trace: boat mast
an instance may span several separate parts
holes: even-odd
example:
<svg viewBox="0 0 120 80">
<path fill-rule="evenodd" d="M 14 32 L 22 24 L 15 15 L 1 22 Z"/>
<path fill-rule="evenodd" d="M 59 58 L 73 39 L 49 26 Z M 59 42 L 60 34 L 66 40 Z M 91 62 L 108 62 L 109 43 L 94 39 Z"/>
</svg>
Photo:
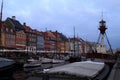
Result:
<svg viewBox="0 0 120 80">
<path fill-rule="evenodd" d="M 1 36 L 2 28 L 2 18 L 3 6 L 3 0 L 2 1 L 1 6 L 0 19 L 0 46 L 2 49 L 2 34 Z"/>
<path fill-rule="evenodd" d="M 74 57 L 75 55 L 75 26 L 74 28 Z"/>
<path fill-rule="evenodd" d="M 1 23 L 2 22 L 2 18 L 3 6 L 3 0 L 2 0 L 1 7 L 0 19 Z"/>
</svg>

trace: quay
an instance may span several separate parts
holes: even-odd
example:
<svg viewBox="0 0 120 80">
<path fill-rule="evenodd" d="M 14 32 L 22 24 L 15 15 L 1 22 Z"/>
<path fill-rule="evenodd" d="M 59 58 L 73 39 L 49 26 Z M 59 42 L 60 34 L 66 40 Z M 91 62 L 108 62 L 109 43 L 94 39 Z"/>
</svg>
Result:
<svg viewBox="0 0 120 80">
<path fill-rule="evenodd" d="M 117 61 L 114 65 L 111 71 L 110 75 L 109 75 L 107 80 L 120 80 L 120 61 Z"/>
</svg>

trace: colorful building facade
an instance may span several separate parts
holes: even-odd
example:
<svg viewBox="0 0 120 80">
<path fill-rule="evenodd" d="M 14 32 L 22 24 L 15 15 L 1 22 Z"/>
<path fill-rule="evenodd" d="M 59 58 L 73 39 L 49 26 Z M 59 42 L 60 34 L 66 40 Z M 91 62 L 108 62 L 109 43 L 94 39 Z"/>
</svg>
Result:
<svg viewBox="0 0 120 80">
<path fill-rule="evenodd" d="M 42 32 L 41 32 L 37 30 L 36 29 L 37 37 L 37 52 L 40 53 L 38 52 L 43 52 L 44 50 L 44 38 L 42 34 Z"/>
<path fill-rule="evenodd" d="M 16 44 L 16 49 L 25 50 L 26 48 L 26 33 L 23 31 L 17 31 L 16 34 L 16 42 L 15 40 Z"/>
<path fill-rule="evenodd" d="M 37 35 L 35 30 L 34 30 L 30 27 L 25 24 L 27 23 L 24 23 L 23 26 L 25 30 L 26 36 L 26 45 L 27 49 L 26 47 L 27 52 L 33 53 L 36 54 L 37 40 Z"/>
<path fill-rule="evenodd" d="M 26 49 L 26 44 L 25 46 L 26 42 L 26 35 L 24 31 L 25 31 L 25 30 L 22 25 L 18 20 L 17 21 L 15 16 L 12 16 L 12 18 L 7 18 L 4 23 L 5 27 L 6 27 L 4 31 L 5 33 L 4 32 L 5 36 L 5 43 L 6 47 L 13 47 L 15 49 L 22 49 L 22 50 Z"/>
<path fill-rule="evenodd" d="M 2 26 L 1 36 L 1 40 L 3 49 L 15 49 L 15 28 L 14 27 L 10 25 L 11 26 L 7 25 L 10 23 L 5 21 Z"/>
<path fill-rule="evenodd" d="M 44 50 L 48 52 L 55 52 L 55 46 L 56 38 L 54 34 L 50 31 L 47 31 L 42 33 L 44 37 Z"/>
<path fill-rule="evenodd" d="M 11 17 L 13 18 L 7 18 L 2 24 L 2 26 L 0 26 L 1 32 L 0 38 L 1 42 L 1 47 L 5 48 L 6 49 L 11 49 L 22 50 L 29 53 L 35 53 L 35 54 L 39 52 L 50 53 L 48 52 L 53 53 L 69 53 L 74 52 L 75 49 L 75 53 L 85 53 L 87 48 L 87 47 L 84 46 L 87 44 L 87 43 L 81 39 L 75 38 L 75 41 L 74 38 L 70 38 L 70 39 L 68 38 L 63 34 L 57 31 L 48 31 L 48 30 L 44 32 L 39 31 L 35 29 L 33 29 L 29 26 L 28 26 L 24 23 L 22 26 L 21 24 L 18 20 L 17 21 L 15 16 Z"/>
</svg>

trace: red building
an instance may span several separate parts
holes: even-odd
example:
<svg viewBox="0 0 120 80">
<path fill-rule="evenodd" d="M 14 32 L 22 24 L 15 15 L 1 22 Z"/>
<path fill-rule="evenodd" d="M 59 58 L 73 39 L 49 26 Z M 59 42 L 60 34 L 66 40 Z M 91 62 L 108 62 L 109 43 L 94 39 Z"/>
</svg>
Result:
<svg viewBox="0 0 120 80">
<path fill-rule="evenodd" d="M 61 47 L 60 48 L 61 52 L 65 53 L 69 51 L 70 49 L 69 40 L 68 39 L 64 34 L 60 33 L 59 32 L 60 40 L 60 45 Z"/>
<path fill-rule="evenodd" d="M 44 34 L 45 44 L 45 50 L 52 51 L 54 51 L 56 53 L 64 53 L 69 51 L 69 42 L 66 36 L 61 33 L 60 33 L 56 31 L 55 32 L 51 31 L 47 31 L 42 34 Z"/>
<path fill-rule="evenodd" d="M 55 52 L 55 44 L 56 38 L 54 34 L 50 31 L 45 31 L 47 32 L 43 32 L 44 40 L 44 50 L 50 52 Z"/>
<path fill-rule="evenodd" d="M 25 30 L 22 25 L 18 20 L 17 21 L 15 16 L 12 16 L 12 18 L 7 18 L 4 23 L 6 27 L 5 32 L 5 46 L 8 47 L 12 47 L 10 48 L 14 47 L 13 48 L 22 50 L 26 48 L 26 44 L 25 46 L 26 43 L 26 39 L 25 41 L 26 38 L 26 35 L 24 31 L 25 31 Z"/>
<path fill-rule="evenodd" d="M 37 37 L 36 30 L 33 30 L 31 27 L 26 25 L 26 23 L 24 23 L 23 26 L 25 30 L 26 34 L 26 38 L 27 44 L 26 42 L 27 50 L 27 51 L 32 53 L 36 53 L 37 41 Z"/>
<path fill-rule="evenodd" d="M 26 48 L 26 33 L 23 31 L 17 31 L 16 34 L 16 49 L 25 50 Z"/>
<path fill-rule="evenodd" d="M 60 44 L 61 40 L 61 39 L 58 31 L 54 31 L 56 32 L 52 32 L 55 36 L 56 37 L 55 48 L 57 53 L 60 53 L 61 51 L 61 45 L 60 47 L 61 43 Z"/>
</svg>

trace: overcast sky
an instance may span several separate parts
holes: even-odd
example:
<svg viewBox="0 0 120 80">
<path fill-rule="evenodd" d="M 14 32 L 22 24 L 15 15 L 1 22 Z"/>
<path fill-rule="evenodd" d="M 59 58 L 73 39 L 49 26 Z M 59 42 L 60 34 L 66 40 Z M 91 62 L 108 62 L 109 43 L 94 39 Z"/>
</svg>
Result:
<svg viewBox="0 0 120 80">
<path fill-rule="evenodd" d="M 23 22 L 27 22 L 25 23 L 30 26 L 34 29 L 38 29 L 40 31 L 45 31 L 46 29 L 49 30 L 56 31 L 56 30 L 64 34 L 68 37 L 72 37 L 74 32 L 73 27 L 75 27 L 75 29 L 76 35 L 77 35 L 85 40 L 96 42 L 99 34 L 98 28 L 99 26 L 99 22 L 102 18 L 102 11 L 103 13 L 103 18 L 106 22 L 107 28 L 108 28 L 106 32 L 111 44 L 113 48 L 120 48 L 120 33 L 119 35 L 120 29 L 120 1 L 118 0 L 4 0 L 3 19 L 4 21 L 7 17 L 16 16 L 16 19 L 22 23 L 23 25 Z M 1 1 L 2 3 L 2 0 Z"/>
</svg>

